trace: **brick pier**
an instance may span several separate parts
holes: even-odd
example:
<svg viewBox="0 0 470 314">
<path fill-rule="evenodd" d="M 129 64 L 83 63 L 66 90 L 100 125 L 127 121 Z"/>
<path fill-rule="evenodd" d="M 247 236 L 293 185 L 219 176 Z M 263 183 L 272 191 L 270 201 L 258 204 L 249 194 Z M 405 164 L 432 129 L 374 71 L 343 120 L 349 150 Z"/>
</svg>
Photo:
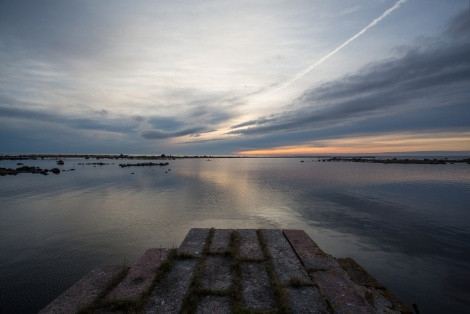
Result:
<svg viewBox="0 0 470 314">
<path fill-rule="evenodd" d="M 397 299 L 352 259 L 337 259 L 323 252 L 303 230 L 263 229 L 259 230 L 247 229 L 238 230 L 226 229 L 191 229 L 178 249 L 150 249 L 131 267 L 112 266 L 95 269 L 43 309 L 40 313 L 230 313 L 264 313 L 410 313 L 409 309 Z"/>
</svg>

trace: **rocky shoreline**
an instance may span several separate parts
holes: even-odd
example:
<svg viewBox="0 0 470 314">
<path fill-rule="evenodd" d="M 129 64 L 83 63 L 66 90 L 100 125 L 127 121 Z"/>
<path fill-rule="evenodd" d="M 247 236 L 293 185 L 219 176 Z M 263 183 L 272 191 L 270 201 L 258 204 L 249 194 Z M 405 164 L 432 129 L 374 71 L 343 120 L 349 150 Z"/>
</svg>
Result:
<svg viewBox="0 0 470 314">
<path fill-rule="evenodd" d="M 50 173 L 57 174 L 58 174 L 62 171 L 58 168 L 46 169 L 39 168 L 41 167 L 27 166 L 23 166 L 15 169 L 9 168 L 1 168 L 0 166 L 0 176 L 13 175 L 17 175 L 21 173 L 29 173 L 47 175 Z"/>
<path fill-rule="evenodd" d="M 392 164 L 434 164 L 432 165 L 441 164 L 446 164 L 465 163 L 470 164 L 470 158 L 460 159 L 450 159 L 446 158 L 442 159 L 426 159 L 428 158 L 422 159 L 411 159 L 407 158 L 403 159 L 395 158 L 388 159 L 384 159 L 373 157 L 333 157 L 325 159 L 320 159 L 317 161 L 326 162 L 354 162 L 369 163 Z"/>
</svg>

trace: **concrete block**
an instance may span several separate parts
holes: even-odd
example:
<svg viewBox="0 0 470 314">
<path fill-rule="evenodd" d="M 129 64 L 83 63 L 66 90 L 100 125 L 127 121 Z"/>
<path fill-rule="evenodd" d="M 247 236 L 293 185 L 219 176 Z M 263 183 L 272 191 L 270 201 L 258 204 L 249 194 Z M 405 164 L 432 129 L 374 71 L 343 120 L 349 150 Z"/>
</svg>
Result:
<svg viewBox="0 0 470 314">
<path fill-rule="evenodd" d="M 214 236 L 211 243 L 210 250 L 208 250 L 212 253 L 224 253 L 229 251 L 230 249 L 231 239 L 231 235 L 234 230 L 232 229 L 216 229 L 214 233 Z"/>
<path fill-rule="evenodd" d="M 180 253 L 192 255 L 198 257 L 202 255 L 202 252 L 208 236 L 210 229 L 192 228 L 188 233 L 177 251 Z"/>
<path fill-rule="evenodd" d="M 143 256 L 139 259 L 135 265 L 131 266 L 125 278 L 107 295 L 106 300 L 108 301 L 112 300 L 135 301 L 139 299 L 142 294 L 148 290 L 154 279 L 158 268 L 167 258 L 170 252 L 170 249 L 162 249 L 154 248 L 146 251 Z"/>
<path fill-rule="evenodd" d="M 198 314 L 211 314 L 215 313 L 226 314 L 231 313 L 231 301 L 229 297 L 225 296 L 205 296 L 201 298 L 201 299 L 197 307 L 196 312 Z"/>
<path fill-rule="evenodd" d="M 222 256 L 208 256 L 205 262 L 201 282 L 201 288 L 205 290 L 212 290 L 221 291 L 228 290 L 230 287 L 232 279 L 231 270 L 231 265 L 230 258 Z"/>
<path fill-rule="evenodd" d="M 302 230 L 282 230 L 285 236 L 307 270 L 322 270 L 329 269 L 335 267 L 339 267 L 339 265 L 335 258 L 330 255 L 323 252 L 313 240 Z"/>
<path fill-rule="evenodd" d="M 240 239 L 239 256 L 241 259 L 245 259 L 260 260 L 264 259 L 264 256 L 260 246 L 256 231 L 257 230 L 251 229 L 242 229 L 238 230 L 237 229 Z"/>
<path fill-rule="evenodd" d="M 242 281 L 242 297 L 244 304 L 249 310 L 256 311 L 268 311 L 273 309 L 276 305 L 274 295 L 268 275 L 264 263 L 252 262 L 242 262 L 240 265 Z"/>
<path fill-rule="evenodd" d="M 91 304 L 112 282 L 123 270 L 123 266 L 109 266 L 107 267 L 100 267 L 93 270 L 80 280 L 74 285 L 63 293 L 39 312 L 43 314 L 48 313 L 76 313 L 81 309 Z"/>
<path fill-rule="evenodd" d="M 265 229 L 261 231 L 267 245 L 267 248 L 272 258 L 274 269 L 282 285 L 288 284 L 290 281 L 294 280 L 301 283 L 309 284 L 311 281 L 305 269 L 285 237 L 282 231 L 278 229 Z"/>
<path fill-rule="evenodd" d="M 190 283 L 197 265 L 197 259 L 189 259 L 187 260 L 176 260 L 167 274 L 161 282 L 157 286 L 150 298 L 150 302 L 144 312 L 147 313 L 177 313 L 181 311 L 183 301 L 189 289 Z"/>
</svg>

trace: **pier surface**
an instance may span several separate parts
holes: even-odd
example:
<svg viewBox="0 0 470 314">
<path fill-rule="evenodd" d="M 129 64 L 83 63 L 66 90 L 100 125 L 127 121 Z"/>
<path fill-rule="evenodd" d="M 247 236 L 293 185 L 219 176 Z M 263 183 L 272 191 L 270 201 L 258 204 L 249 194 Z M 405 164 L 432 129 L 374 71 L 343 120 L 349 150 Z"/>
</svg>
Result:
<svg viewBox="0 0 470 314">
<path fill-rule="evenodd" d="M 322 251 L 303 230 L 255 229 L 191 229 L 178 249 L 150 249 L 131 267 L 112 266 L 95 269 L 43 309 L 41 313 L 238 313 L 411 313 L 408 308 L 351 258 L 337 259 Z"/>
</svg>

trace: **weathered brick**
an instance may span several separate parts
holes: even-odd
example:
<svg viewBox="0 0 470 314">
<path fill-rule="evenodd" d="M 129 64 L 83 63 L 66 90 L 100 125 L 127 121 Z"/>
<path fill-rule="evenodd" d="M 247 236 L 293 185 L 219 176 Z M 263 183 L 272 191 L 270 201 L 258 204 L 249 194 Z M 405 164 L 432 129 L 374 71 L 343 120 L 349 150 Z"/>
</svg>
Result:
<svg viewBox="0 0 470 314">
<path fill-rule="evenodd" d="M 38 313 L 76 313 L 81 309 L 91 304 L 98 296 L 102 292 L 108 287 L 111 283 L 123 270 L 123 266 L 110 266 L 106 267 L 100 267 L 93 270 L 80 280 L 74 285 L 63 293 Z"/>
<path fill-rule="evenodd" d="M 181 309 L 184 298 L 188 292 L 190 283 L 195 271 L 197 263 L 197 259 L 190 259 L 186 260 L 176 260 L 167 274 L 161 282 L 157 286 L 150 298 L 150 301 L 145 311 L 148 313 L 178 313 Z"/>
<path fill-rule="evenodd" d="M 330 255 L 322 251 L 314 241 L 302 230 L 282 230 L 285 236 L 307 270 L 322 270 L 329 269 L 333 267 L 339 267 L 338 262 Z"/>
<path fill-rule="evenodd" d="M 334 313 L 370 313 L 374 312 L 374 308 L 367 301 L 363 291 L 349 279 L 349 277 L 341 268 L 333 268 L 323 271 L 314 271 L 309 273 L 311 277 L 318 287 L 321 294 L 330 304 Z"/>
<path fill-rule="evenodd" d="M 292 288 L 287 288 L 288 302 L 289 309 L 291 313 L 328 313 L 325 303 L 317 288 L 313 286 L 306 286 L 308 287 Z"/>
<path fill-rule="evenodd" d="M 201 282 L 201 288 L 207 290 L 212 290 L 221 291 L 226 290 L 230 288 L 232 276 L 231 275 L 231 265 L 229 257 L 219 256 L 208 256 L 205 262 Z"/>
<path fill-rule="evenodd" d="M 256 230 L 252 229 L 239 229 L 237 231 L 239 236 L 240 242 L 239 252 L 238 254 L 241 259 L 263 260 L 264 256 L 261 249 L 257 235 Z"/>
<path fill-rule="evenodd" d="M 307 273 L 290 245 L 281 230 L 277 229 L 266 229 L 261 231 L 272 259 L 274 269 L 278 277 L 281 284 L 287 284 L 291 281 L 296 281 L 302 283 L 311 283 Z"/>
<path fill-rule="evenodd" d="M 205 244 L 210 230 L 211 229 L 193 228 L 188 233 L 177 251 L 180 253 L 196 256 L 201 256 Z"/>
<path fill-rule="evenodd" d="M 274 295 L 264 263 L 252 262 L 242 262 L 240 266 L 242 282 L 242 294 L 244 305 L 249 309 L 255 311 L 267 311 L 272 310 L 275 306 L 275 302 Z"/>
<path fill-rule="evenodd" d="M 214 237 L 213 237 L 209 251 L 212 253 L 224 253 L 229 251 L 230 249 L 231 239 L 231 235 L 234 230 L 232 229 L 216 229 L 214 232 Z"/>
<path fill-rule="evenodd" d="M 107 301 L 114 300 L 131 301 L 139 299 L 142 293 L 148 290 L 154 279 L 158 268 L 168 257 L 170 250 L 166 249 L 159 249 L 156 248 L 147 250 L 135 265 L 131 266 L 125 278 L 110 292 L 106 298 Z"/>
<path fill-rule="evenodd" d="M 198 314 L 211 314 L 215 313 L 226 314 L 231 313 L 230 298 L 225 296 L 205 296 L 201 298 L 201 299 L 197 307 L 196 312 Z"/>
</svg>

